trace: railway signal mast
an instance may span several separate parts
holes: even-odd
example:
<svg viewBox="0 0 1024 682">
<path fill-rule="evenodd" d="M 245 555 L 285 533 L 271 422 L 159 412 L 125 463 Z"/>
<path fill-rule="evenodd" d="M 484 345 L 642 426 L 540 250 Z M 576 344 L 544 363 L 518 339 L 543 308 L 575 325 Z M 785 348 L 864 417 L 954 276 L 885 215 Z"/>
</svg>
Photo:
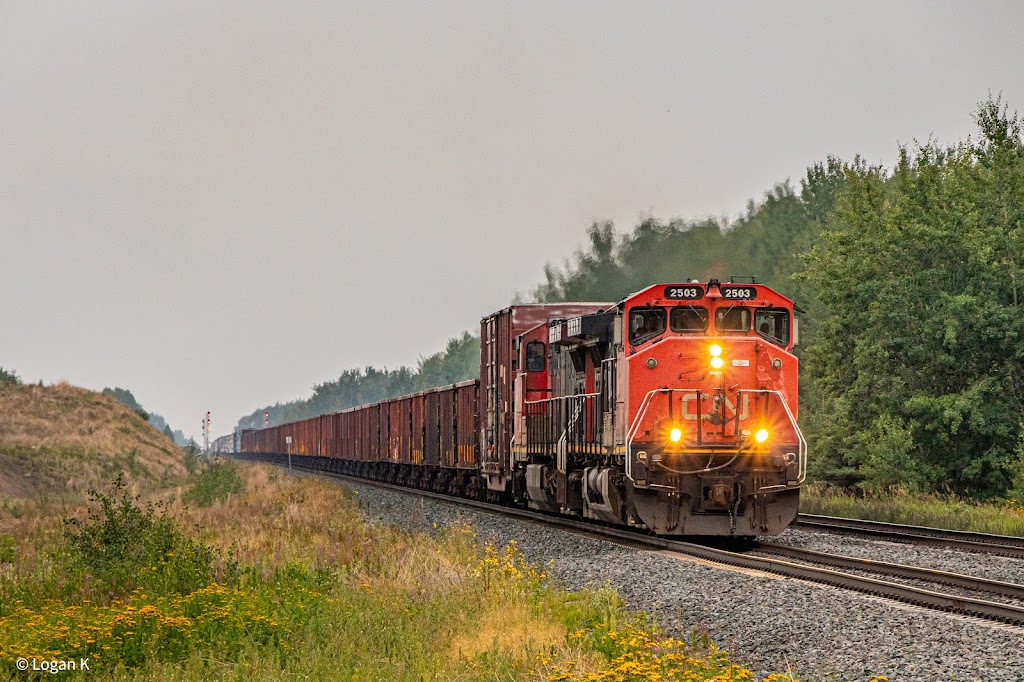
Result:
<svg viewBox="0 0 1024 682">
<path fill-rule="evenodd" d="M 208 456 L 209 453 L 209 441 L 211 429 L 211 412 L 207 411 L 203 421 L 204 450 Z"/>
</svg>

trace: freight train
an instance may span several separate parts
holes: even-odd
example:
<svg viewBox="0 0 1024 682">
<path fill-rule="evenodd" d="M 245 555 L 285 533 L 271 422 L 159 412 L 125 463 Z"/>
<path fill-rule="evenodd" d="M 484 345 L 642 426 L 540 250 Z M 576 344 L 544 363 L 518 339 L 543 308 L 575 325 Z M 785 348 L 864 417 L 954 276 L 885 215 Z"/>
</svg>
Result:
<svg viewBox="0 0 1024 682">
<path fill-rule="evenodd" d="M 516 304 L 482 319 L 480 378 L 296 422 L 239 432 L 234 447 L 242 457 L 281 462 L 460 496 L 640 528 L 668 536 L 753 536 L 779 534 L 794 520 L 806 471 L 807 446 L 797 422 L 798 361 L 792 352 L 799 338 L 795 303 L 765 285 L 730 280 L 653 285 L 616 303 Z"/>
</svg>

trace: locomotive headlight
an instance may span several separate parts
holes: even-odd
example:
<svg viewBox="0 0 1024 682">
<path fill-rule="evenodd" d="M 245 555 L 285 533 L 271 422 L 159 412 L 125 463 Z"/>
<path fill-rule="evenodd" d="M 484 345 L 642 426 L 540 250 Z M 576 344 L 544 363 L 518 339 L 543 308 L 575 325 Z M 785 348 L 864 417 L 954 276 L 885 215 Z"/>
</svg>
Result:
<svg viewBox="0 0 1024 682">
<path fill-rule="evenodd" d="M 712 357 L 717 357 L 721 356 L 722 352 L 721 346 L 717 344 L 714 344 L 709 347 L 709 352 Z"/>
<path fill-rule="evenodd" d="M 669 438 L 673 443 L 677 443 L 681 440 L 682 432 L 680 428 L 676 427 L 671 429 L 669 434 Z"/>
<path fill-rule="evenodd" d="M 762 443 L 766 442 L 769 437 L 769 432 L 765 429 L 759 429 L 755 434 L 755 439 L 758 443 Z"/>
<path fill-rule="evenodd" d="M 724 365 L 724 360 L 720 357 L 715 356 L 710 359 L 710 364 L 713 369 L 721 369 Z"/>
</svg>

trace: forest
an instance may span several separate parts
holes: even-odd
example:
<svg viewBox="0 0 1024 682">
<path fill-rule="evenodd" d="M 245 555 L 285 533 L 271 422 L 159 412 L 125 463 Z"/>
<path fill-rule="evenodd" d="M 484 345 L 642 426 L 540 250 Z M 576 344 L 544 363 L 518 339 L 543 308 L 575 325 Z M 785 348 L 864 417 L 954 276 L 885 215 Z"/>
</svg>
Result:
<svg viewBox="0 0 1024 682">
<path fill-rule="evenodd" d="M 831 157 L 810 166 L 796 188 L 788 180 L 775 186 L 734 221 L 647 218 L 624 234 L 607 220 L 590 225 L 587 245 L 560 265 L 547 265 L 544 280 L 532 293 L 538 301 L 617 300 L 652 283 L 751 275 L 795 300 L 804 311 L 801 321 L 801 419 L 811 446 L 811 477 L 840 486 L 872 490 L 893 489 L 1024 501 L 1024 323 L 1019 306 L 1024 293 L 1018 280 L 1024 258 L 1024 149 L 1020 118 L 998 97 L 990 97 L 975 110 L 976 135 L 949 145 L 932 140 L 899 147 L 894 168 Z M 310 399 L 259 409 L 239 422 L 241 428 L 259 427 L 265 409 L 274 423 L 308 417 L 476 376 L 480 341 L 468 333 L 412 368 L 345 370 L 337 380 L 316 386 Z"/>
</svg>

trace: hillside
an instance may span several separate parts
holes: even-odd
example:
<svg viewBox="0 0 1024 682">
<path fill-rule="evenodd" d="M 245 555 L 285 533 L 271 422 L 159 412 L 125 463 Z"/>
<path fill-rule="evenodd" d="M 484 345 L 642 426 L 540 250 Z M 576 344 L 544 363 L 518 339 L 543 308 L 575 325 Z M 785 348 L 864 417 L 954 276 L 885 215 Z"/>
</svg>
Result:
<svg viewBox="0 0 1024 682">
<path fill-rule="evenodd" d="M 83 493 L 93 487 L 101 487 L 122 471 L 130 483 L 142 487 L 172 485 L 187 476 L 181 452 L 173 442 L 130 409 L 112 397 L 62 383 L 51 386 L 0 385 L 0 498 L 20 498 Z"/>
</svg>

